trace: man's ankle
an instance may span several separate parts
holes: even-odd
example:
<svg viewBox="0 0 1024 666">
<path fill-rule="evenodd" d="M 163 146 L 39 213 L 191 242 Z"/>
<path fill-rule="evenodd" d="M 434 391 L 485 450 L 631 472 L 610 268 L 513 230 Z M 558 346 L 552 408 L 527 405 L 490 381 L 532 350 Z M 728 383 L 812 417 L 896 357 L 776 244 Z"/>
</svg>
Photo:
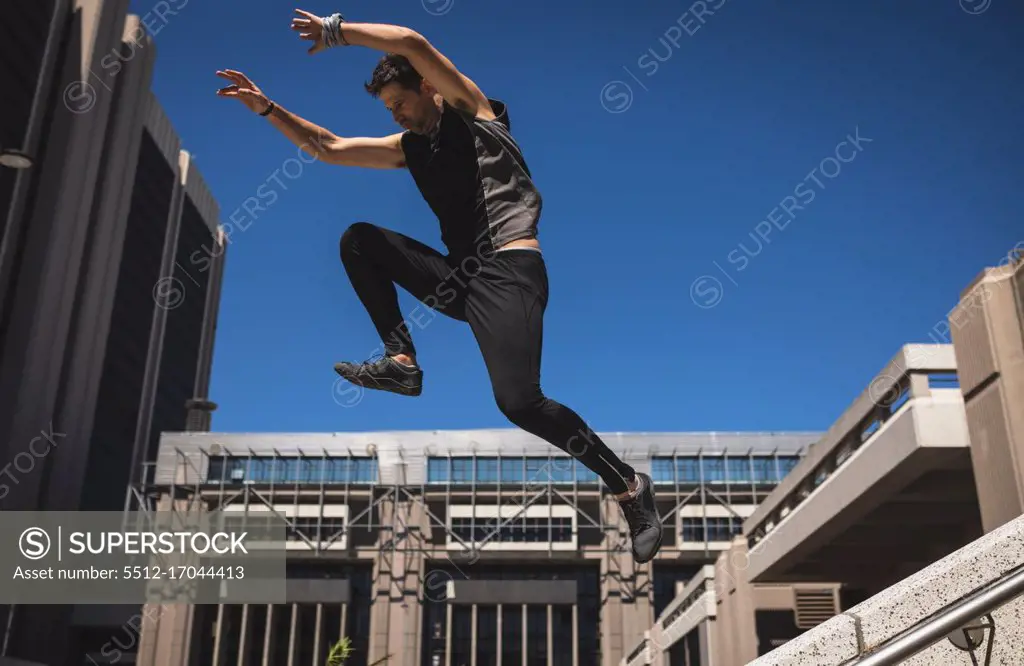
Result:
<svg viewBox="0 0 1024 666">
<path fill-rule="evenodd" d="M 412 367 L 416 367 L 416 362 L 415 357 L 405 354 L 398 354 L 391 357 L 395 361 L 404 365 Z"/>
<path fill-rule="evenodd" d="M 640 487 L 640 482 L 639 477 L 635 476 L 631 480 L 627 481 L 627 491 L 616 496 L 619 501 L 623 501 L 635 498 L 637 489 Z"/>
</svg>

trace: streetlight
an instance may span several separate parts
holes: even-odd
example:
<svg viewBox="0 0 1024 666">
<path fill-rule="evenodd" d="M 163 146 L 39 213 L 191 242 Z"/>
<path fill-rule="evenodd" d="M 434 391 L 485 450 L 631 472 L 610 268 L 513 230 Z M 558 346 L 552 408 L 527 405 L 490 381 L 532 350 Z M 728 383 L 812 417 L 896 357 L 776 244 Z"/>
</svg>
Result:
<svg viewBox="0 0 1024 666">
<path fill-rule="evenodd" d="M 33 158 L 25 152 L 19 150 L 13 149 L 0 148 L 0 166 L 20 170 L 31 168 L 34 164 Z"/>
</svg>

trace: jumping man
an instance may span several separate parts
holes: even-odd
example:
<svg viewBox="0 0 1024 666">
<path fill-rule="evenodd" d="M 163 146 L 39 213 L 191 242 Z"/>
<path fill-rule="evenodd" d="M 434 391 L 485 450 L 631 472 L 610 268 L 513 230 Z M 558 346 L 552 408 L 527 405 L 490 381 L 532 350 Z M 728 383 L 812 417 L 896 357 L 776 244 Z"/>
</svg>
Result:
<svg viewBox="0 0 1024 666">
<path fill-rule="evenodd" d="M 508 107 L 501 101 L 488 97 L 417 31 L 392 25 L 346 22 L 340 13 L 322 18 L 298 9 L 291 27 L 311 43 L 310 54 L 337 46 L 362 46 L 385 52 L 364 89 L 382 102 L 403 131 L 381 138 L 341 137 L 273 103 L 245 74 L 231 70 L 217 72 L 232 83 L 217 94 L 237 98 L 307 152 L 325 163 L 357 167 L 408 170 L 439 222 L 447 256 L 403 234 L 365 222 L 354 223 L 341 235 L 340 258 L 352 285 L 384 343 L 385 355 L 368 361 L 336 363 L 335 372 L 355 385 L 412 396 L 421 394 L 423 375 L 411 336 L 399 308 L 396 284 L 436 311 L 469 324 L 485 360 L 497 406 L 512 423 L 572 455 L 597 474 L 616 496 L 629 526 L 633 556 L 640 563 L 651 561 L 660 547 L 663 533 L 650 476 L 637 472 L 614 454 L 573 410 L 543 395 L 540 386 L 542 322 L 548 299 L 548 275 L 536 234 L 543 201 L 518 145 L 511 134 Z"/>
</svg>

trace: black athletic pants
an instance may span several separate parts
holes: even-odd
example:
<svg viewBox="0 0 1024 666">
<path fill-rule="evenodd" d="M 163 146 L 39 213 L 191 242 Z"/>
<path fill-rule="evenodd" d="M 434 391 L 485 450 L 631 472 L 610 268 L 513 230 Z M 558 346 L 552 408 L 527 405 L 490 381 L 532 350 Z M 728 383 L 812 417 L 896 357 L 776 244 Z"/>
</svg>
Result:
<svg viewBox="0 0 1024 666">
<path fill-rule="evenodd" d="M 625 493 L 635 470 L 618 458 L 573 410 L 543 395 L 540 386 L 542 322 L 548 299 L 548 282 L 544 259 L 538 251 L 517 248 L 493 253 L 488 257 L 470 256 L 458 262 L 421 243 L 401 234 L 363 222 L 353 224 L 341 238 L 341 259 L 355 291 L 369 314 L 390 355 L 415 353 L 414 345 L 398 303 L 396 283 L 430 308 L 458 320 L 468 322 L 481 350 L 499 409 L 512 423 L 569 453 L 600 476 L 613 493 Z"/>
</svg>

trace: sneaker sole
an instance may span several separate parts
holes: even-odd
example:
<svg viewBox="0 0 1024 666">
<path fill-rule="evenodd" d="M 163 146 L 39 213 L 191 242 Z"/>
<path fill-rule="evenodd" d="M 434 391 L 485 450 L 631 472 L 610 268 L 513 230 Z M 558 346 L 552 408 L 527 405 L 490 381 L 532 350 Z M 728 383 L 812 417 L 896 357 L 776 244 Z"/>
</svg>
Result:
<svg viewBox="0 0 1024 666">
<path fill-rule="evenodd" d="M 664 536 L 664 527 L 662 526 L 659 531 L 659 537 L 650 555 L 646 558 L 639 558 L 633 553 L 635 561 L 640 564 L 643 564 L 652 561 L 662 547 Z M 641 474 L 653 497 L 653 481 L 649 475 Z M 656 499 L 655 502 L 655 513 L 660 525 L 661 519 L 660 513 L 657 510 Z"/>
<path fill-rule="evenodd" d="M 639 564 L 644 564 L 649 562 L 654 559 L 657 554 L 660 550 L 663 542 L 664 532 L 662 530 L 651 554 L 646 558 L 638 558 L 635 552 L 633 554 L 635 562 Z"/>
<path fill-rule="evenodd" d="M 369 383 L 365 381 L 357 376 L 349 375 L 335 369 L 336 373 L 344 379 L 357 386 L 373 390 L 377 390 L 409 396 L 419 396 L 422 392 L 422 384 L 412 387 L 400 383 L 389 379 L 385 380 L 386 384 L 381 381 L 369 378 L 374 383 Z"/>
</svg>

